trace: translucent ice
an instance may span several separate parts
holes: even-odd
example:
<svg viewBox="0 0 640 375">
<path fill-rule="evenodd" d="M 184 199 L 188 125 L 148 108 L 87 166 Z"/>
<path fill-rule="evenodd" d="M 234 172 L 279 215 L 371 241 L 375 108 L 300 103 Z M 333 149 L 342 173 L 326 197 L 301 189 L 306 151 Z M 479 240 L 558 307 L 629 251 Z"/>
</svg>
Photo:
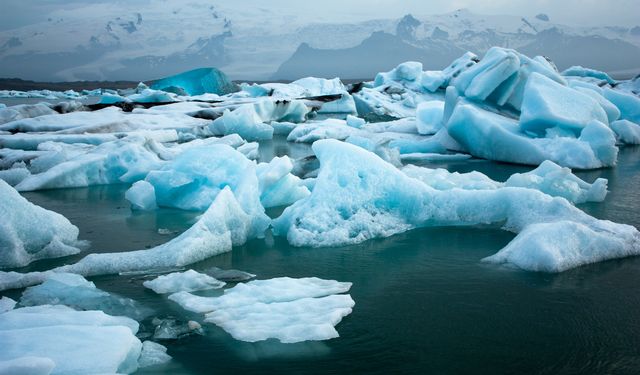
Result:
<svg viewBox="0 0 640 375">
<path fill-rule="evenodd" d="M 207 93 L 212 93 L 222 95 L 238 91 L 237 86 L 230 81 L 224 73 L 217 69 L 213 68 L 201 68 L 188 71 L 172 76 L 160 79 L 155 81 L 151 84 L 151 88 L 160 90 L 172 87 L 177 87 L 182 89 L 189 95 L 199 95 Z"/>
<path fill-rule="evenodd" d="M 136 337 L 138 325 L 135 321 L 122 317 L 112 317 L 98 311 L 79 312 L 62 306 L 39 306 L 39 307 L 15 309 L 0 315 L 0 342 L 4 343 L 0 356 L 1 366 L 7 366 L 7 361 L 15 361 L 25 357 L 35 357 L 48 360 L 54 363 L 52 374 L 126 373 L 133 373 L 138 367 L 138 359 L 143 345 Z M 42 365 L 41 360 L 34 364 Z"/>
<path fill-rule="evenodd" d="M 9 268 L 25 266 L 31 262 L 39 259 L 60 257 L 79 253 L 82 242 L 78 241 L 79 229 L 69 222 L 64 216 L 35 205 L 23 198 L 17 191 L 2 180 L 0 180 L 0 215 L 1 219 L 0 224 L 0 268 Z"/>
<path fill-rule="evenodd" d="M 108 314 L 128 316 L 137 320 L 142 320 L 152 312 L 135 301 L 115 294 L 111 294 L 97 288 L 94 283 L 77 274 L 61 273 L 51 273 L 42 284 L 28 288 L 24 291 L 20 301 L 21 306 L 31 306 L 53 304 L 60 304 L 83 310 L 100 310 Z"/>
<path fill-rule="evenodd" d="M 144 341 L 142 344 L 142 348 L 139 360 L 138 361 L 138 366 L 142 368 L 166 363 L 170 361 L 172 357 L 165 352 L 167 352 L 167 348 L 160 344 L 156 343 L 152 341 Z"/>
<path fill-rule="evenodd" d="M 191 292 L 196 291 L 221 288 L 226 284 L 208 275 L 199 273 L 193 270 L 188 270 L 184 272 L 177 272 L 157 277 L 156 279 L 146 281 L 142 284 L 148 288 L 159 294 L 173 293 L 181 291 Z"/>
<path fill-rule="evenodd" d="M 621 143 L 630 144 L 640 144 L 640 125 L 627 120 L 619 120 L 611 123 L 610 126 L 615 133 L 617 138 Z"/>
<path fill-rule="evenodd" d="M 529 78 L 524 91 L 520 120 L 520 125 L 522 130 L 543 134 L 547 128 L 555 127 L 574 132 L 577 136 L 589 122 L 596 120 L 608 125 L 608 117 L 597 101 L 587 95 L 560 84 L 538 73 L 533 73 Z"/>
<path fill-rule="evenodd" d="M 302 183 L 301 179 L 291 174 L 293 168 L 293 164 L 287 155 L 282 157 L 276 157 L 268 163 L 261 163 L 257 165 L 256 171 L 259 183 L 260 193 L 260 201 L 265 208 L 288 205 L 309 195 L 309 191 Z"/>
</svg>

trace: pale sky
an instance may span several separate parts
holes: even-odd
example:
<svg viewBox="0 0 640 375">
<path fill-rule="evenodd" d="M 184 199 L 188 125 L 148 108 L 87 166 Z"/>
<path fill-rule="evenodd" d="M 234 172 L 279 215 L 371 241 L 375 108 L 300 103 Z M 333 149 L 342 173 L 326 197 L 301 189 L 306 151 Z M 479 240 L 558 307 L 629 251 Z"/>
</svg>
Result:
<svg viewBox="0 0 640 375">
<path fill-rule="evenodd" d="M 483 1 L 463 0 L 326 0 L 309 2 L 293 0 L 211 0 L 211 4 L 233 3 L 237 5 L 245 2 L 247 7 L 256 6 L 308 18 L 323 22 L 334 20 L 338 22 L 360 21 L 377 18 L 398 18 L 408 13 L 422 15 L 446 13 L 461 8 L 467 8 L 476 13 L 485 14 L 507 14 L 523 16 L 533 16 L 541 12 L 549 15 L 552 21 L 569 25 L 594 26 L 633 26 L 640 25 L 640 0 L 487 0 Z M 2 12 L 0 12 L 0 31 L 45 21 L 50 13 L 64 9 L 89 6 L 99 3 L 122 3 L 123 9 L 128 7 L 143 8 L 145 4 L 163 1 L 157 0 L 2 0 Z"/>
</svg>

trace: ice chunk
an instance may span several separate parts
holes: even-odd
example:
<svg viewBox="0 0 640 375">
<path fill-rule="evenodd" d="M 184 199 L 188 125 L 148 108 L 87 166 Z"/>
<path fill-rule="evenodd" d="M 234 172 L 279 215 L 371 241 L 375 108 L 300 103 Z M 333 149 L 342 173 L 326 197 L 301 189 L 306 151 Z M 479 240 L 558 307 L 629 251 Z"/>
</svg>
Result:
<svg viewBox="0 0 640 375">
<path fill-rule="evenodd" d="M 640 123 L 640 98 L 632 94 L 623 92 L 622 91 L 605 88 L 604 91 L 604 97 L 617 106 L 621 113 L 620 118 L 631 121 L 637 124 Z"/>
<path fill-rule="evenodd" d="M 0 269 L 5 268 L 21 267 L 39 259 L 60 257 L 79 253 L 83 243 L 78 240 L 79 229 L 69 222 L 64 216 L 35 205 L 26 200 L 13 188 L 0 179 L 0 215 L 1 219 L 0 224 Z"/>
<path fill-rule="evenodd" d="M 417 130 L 419 134 L 435 134 L 443 125 L 444 101 L 428 101 L 419 104 L 416 110 L 417 124 Z"/>
<path fill-rule="evenodd" d="M 196 291 L 221 288 L 226 284 L 206 274 L 202 274 L 190 269 L 184 272 L 177 272 L 157 277 L 156 279 L 146 281 L 142 284 L 148 288 L 159 294 L 172 293 L 183 291 L 189 292 Z"/>
<path fill-rule="evenodd" d="M 225 110 L 223 116 L 215 120 L 210 126 L 212 133 L 216 135 L 226 135 L 236 133 L 245 139 L 250 141 L 271 139 L 273 135 L 273 128 L 263 122 L 254 109 L 253 105 L 249 104 L 238 107 L 233 111 Z"/>
<path fill-rule="evenodd" d="M 309 195 L 309 191 L 298 177 L 291 174 L 293 168 L 293 164 L 287 155 L 282 157 L 276 157 L 268 163 L 262 163 L 258 164 L 256 171 L 259 183 L 260 193 L 260 200 L 264 208 L 288 205 Z"/>
<path fill-rule="evenodd" d="M 275 121 L 295 122 L 296 123 L 304 121 L 309 110 L 303 101 L 298 100 L 288 101 L 276 101 L 269 99 L 265 99 L 254 103 L 241 105 L 236 109 L 232 111 L 226 110 L 222 116 L 217 119 L 209 126 L 209 130 L 216 135 L 225 135 L 235 133 L 248 140 L 256 140 L 271 139 L 273 134 L 273 128 L 265 123 Z"/>
<path fill-rule="evenodd" d="M 10 185 L 14 186 L 18 184 L 25 179 L 31 175 L 31 173 L 26 167 L 20 166 L 16 167 L 6 170 L 0 170 L 0 178 Z"/>
<path fill-rule="evenodd" d="M 225 187 L 230 187 L 244 211 L 252 217 L 251 229 L 252 237 L 262 233 L 268 224 L 268 219 L 264 213 L 264 208 L 260 202 L 260 193 L 259 180 L 256 173 L 256 165 L 239 152 L 224 144 L 213 144 L 189 148 L 158 170 L 149 172 L 145 180 L 155 188 L 155 200 L 158 206 L 169 207 L 192 210 L 206 210 Z"/>
<path fill-rule="evenodd" d="M 39 103 L 37 104 L 26 104 L 0 108 L 0 124 L 3 124 L 14 121 L 24 119 L 37 117 L 45 115 L 52 115 L 57 113 L 49 106 L 45 103 Z"/>
<path fill-rule="evenodd" d="M 431 92 L 435 92 L 436 91 L 447 83 L 447 78 L 442 71 L 426 71 L 422 73 L 421 82 L 421 86 L 427 90 Z"/>
<path fill-rule="evenodd" d="M 132 209 L 137 210 L 152 210 L 157 208 L 155 197 L 155 190 L 153 185 L 148 182 L 143 180 L 144 181 L 138 181 L 133 184 L 131 188 L 127 190 L 125 194 L 125 198 L 132 204 Z"/>
<path fill-rule="evenodd" d="M 581 66 L 572 66 L 562 72 L 562 76 L 581 77 L 594 78 L 599 81 L 603 81 L 607 83 L 612 85 L 617 82 L 611 78 L 607 73 L 589 68 L 585 68 Z"/>
<path fill-rule="evenodd" d="M 274 303 L 259 303 L 218 310 L 206 314 L 205 321 L 218 325 L 238 340 L 254 342 L 275 338 L 284 343 L 293 343 L 314 340 L 326 340 L 340 336 L 334 327 L 346 316 L 350 314 L 355 303 L 349 295 L 333 295 L 320 298 L 306 298 L 288 302 Z"/>
<path fill-rule="evenodd" d="M 638 254 L 639 240 L 637 233 L 633 233 L 632 227 L 627 227 L 628 236 L 618 237 L 606 231 L 595 230 L 587 225 L 571 221 L 559 221 L 550 223 L 542 223 L 530 225 L 509 244 L 498 253 L 483 260 L 492 263 L 507 263 L 529 271 L 560 272 L 586 264 L 593 263 L 609 259 L 620 258 Z M 628 242 L 627 238 L 635 236 L 635 242 Z"/>
<path fill-rule="evenodd" d="M 338 246 L 358 243 L 374 238 L 386 237 L 418 227 L 445 225 L 468 225 L 496 223 L 504 223 L 504 228 L 516 232 L 522 232 L 531 225 L 564 221 L 570 221 L 582 224 L 592 231 L 612 238 L 612 243 L 604 247 L 597 259 L 607 259 L 623 255 L 640 254 L 640 234 L 634 227 L 593 218 L 571 205 L 566 199 L 550 196 L 535 190 L 509 187 L 485 190 L 466 190 L 462 189 L 436 190 L 415 178 L 411 178 L 370 152 L 352 145 L 333 140 L 325 140 L 314 143 L 313 148 L 321 164 L 316 184 L 310 196 L 295 203 L 286 209 L 281 216 L 273 221 L 275 235 L 285 235 L 293 246 Z M 558 241 L 553 237 L 540 236 L 542 242 Z M 625 251 L 611 250 L 618 249 L 620 243 Z M 517 242 L 518 247 L 526 242 Z"/>
<path fill-rule="evenodd" d="M 375 79 L 374 86 L 380 86 L 389 82 L 390 81 L 415 81 L 421 77 L 423 68 L 422 63 L 413 61 L 409 61 L 399 65 L 392 70 L 386 73 L 378 73 Z"/>
<path fill-rule="evenodd" d="M 640 144 L 640 125 L 627 120 L 619 120 L 611 123 L 610 126 L 616 134 L 618 140 L 623 143 L 628 144 Z"/>
<path fill-rule="evenodd" d="M 238 284 L 234 287 L 226 290 L 222 297 L 200 297 L 185 292 L 181 292 L 170 295 L 169 299 L 177 303 L 187 310 L 202 313 L 220 309 L 241 306 L 246 304 L 261 303 L 286 302 L 304 298 L 314 298 L 343 293 L 349 290 L 352 284 L 348 282 L 340 282 L 333 280 L 325 280 L 313 277 L 296 279 L 287 277 L 281 277 L 267 280 L 255 280 L 242 284 Z"/>
<path fill-rule="evenodd" d="M 201 334 L 203 333 L 201 325 L 194 321 L 183 322 L 173 319 L 161 319 L 155 318 L 152 322 L 156 327 L 154 333 L 153 338 L 157 340 L 175 340 L 193 334 Z"/>
<path fill-rule="evenodd" d="M 538 165 L 545 160 L 551 160 L 560 165 L 572 168 L 587 169 L 615 165 L 617 151 L 614 134 L 607 126 L 597 121 L 592 121 L 583 129 L 579 138 L 572 138 L 571 135 L 547 138 L 531 138 L 521 132 L 519 125 L 516 121 L 500 115 L 480 109 L 472 104 L 461 101 L 455 108 L 446 126 L 449 135 L 474 156 L 492 160 L 534 165 Z"/>
<path fill-rule="evenodd" d="M 161 90 L 171 87 L 177 87 L 182 89 L 189 95 L 199 95 L 207 93 L 212 93 L 222 95 L 238 91 L 238 87 L 230 81 L 223 72 L 215 68 L 201 68 L 188 71 L 182 73 L 157 80 L 151 83 L 151 88 Z"/>
<path fill-rule="evenodd" d="M 220 297 L 200 297 L 184 292 L 172 294 L 169 298 L 188 310 L 203 313 L 210 312 L 206 316 L 205 321 L 213 323 L 223 328 L 236 339 L 252 342 L 275 338 L 282 342 L 289 343 L 310 340 L 322 340 L 338 337 L 334 327 L 345 316 L 351 313 L 354 303 L 349 295 L 334 295 L 347 292 L 352 284 L 315 278 L 294 279 L 282 277 L 268 280 L 257 280 L 237 285 L 233 288 L 225 290 L 225 294 Z"/>
<path fill-rule="evenodd" d="M 351 95 L 346 92 L 342 92 L 339 99 L 331 101 L 325 103 L 318 109 L 317 113 L 338 113 L 357 114 L 356 105 L 354 99 Z"/>
<path fill-rule="evenodd" d="M 55 366 L 55 362 L 49 358 L 27 356 L 5 361 L 0 361 L 0 375 L 47 375 L 51 374 Z"/>
<path fill-rule="evenodd" d="M 607 179 L 599 178 L 592 184 L 587 183 L 571 173 L 570 169 L 561 167 L 548 160 L 540 164 L 540 166 L 531 172 L 520 174 L 514 174 L 503 184 L 508 187 L 523 187 L 536 189 L 553 196 L 561 196 L 573 203 L 596 202 L 600 202 L 604 200 L 607 194 Z"/>
<path fill-rule="evenodd" d="M 51 273 L 43 284 L 28 288 L 24 291 L 19 303 L 23 306 L 31 306 L 51 304 L 60 304 L 83 310 L 101 310 L 108 314 L 128 316 L 137 320 L 141 320 L 150 315 L 151 311 L 133 300 L 103 291 L 97 288 L 94 283 L 88 281 L 80 275 L 65 273 Z"/>
<path fill-rule="evenodd" d="M 105 143 L 99 146 L 78 154 L 73 154 L 69 160 L 64 160 L 42 173 L 34 174 L 26 178 L 15 187 L 20 191 L 29 191 L 54 188 L 79 187 L 128 182 L 132 182 L 142 179 L 151 170 L 157 169 L 164 163 L 157 153 L 156 143 L 143 136 L 131 136 L 121 140 Z"/>
<path fill-rule="evenodd" d="M 249 280 L 257 276 L 247 272 L 232 269 L 226 270 L 215 267 L 211 267 L 203 271 L 203 272 L 219 280 L 227 282 L 237 282 Z"/>
<path fill-rule="evenodd" d="M 135 321 L 121 317 L 113 317 L 97 311 L 81 312 L 59 306 L 43 306 L 35 308 L 20 308 L 0 315 L 0 342 L 5 343 L 0 353 L 0 359 L 5 367 L 8 361 L 14 361 L 26 357 L 49 358 L 55 365 L 51 374 L 125 373 L 133 373 L 138 367 L 137 362 L 141 352 L 142 344 L 135 336 L 138 326 Z M 39 361 L 38 368 L 44 365 Z"/>
<path fill-rule="evenodd" d="M 14 308 L 17 302 L 10 298 L 5 296 L 4 296 L 0 298 L 0 314 L 11 310 Z"/>
<path fill-rule="evenodd" d="M 566 130 L 572 131 L 577 135 L 591 120 L 597 120 L 608 125 L 608 118 L 602 107 L 592 98 L 571 88 L 564 86 L 538 73 L 531 73 L 525 88 L 521 110 L 520 125 L 523 130 L 543 134 L 547 128 L 556 127 Z"/>
<path fill-rule="evenodd" d="M 350 126 L 354 128 L 361 128 L 366 124 L 365 120 L 356 116 L 351 115 L 347 115 L 346 121 L 348 126 Z"/>
<path fill-rule="evenodd" d="M 147 340 L 142 343 L 142 348 L 140 357 L 138 361 L 138 367 L 141 368 L 163 364 L 164 364 L 170 361 L 172 357 L 166 353 L 168 348 L 160 344 Z"/>
<path fill-rule="evenodd" d="M 493 47 L 488 51 L 480 62 L 460 74 L 455 81 L 455 85 L 460 93 L 466 97 L 473 100 L 483 101 L 505 81 L 511 76 L 519 70 L 520 66 L 520 61 L 519 54 L 515 51 L 506 49 Z"/>
</svg>

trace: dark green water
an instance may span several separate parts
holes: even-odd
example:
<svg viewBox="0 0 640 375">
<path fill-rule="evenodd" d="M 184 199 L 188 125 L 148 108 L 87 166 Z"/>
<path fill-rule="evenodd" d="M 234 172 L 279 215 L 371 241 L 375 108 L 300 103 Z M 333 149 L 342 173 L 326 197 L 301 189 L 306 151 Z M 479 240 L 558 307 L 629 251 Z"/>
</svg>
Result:
<svg viewBox="0 0 640 375">
<path fill-rule="evenodd" d="M 513 239 L 513 234 L 490 228 L 427 228 L 355 246 L 324 249 L 292 248 L 282 237 L 252 241 L 227 253 L 192 266 L 196 270 L 214 266 L 239 269 L 257 274 L 262 279 L 281 276 L 300 277 L 312 276 L 354 282 L 350 293 L 356 302 L 354 311 L 337 326 L 340 338 L 322 342 L 283 344 L 273 341 L 252 344 L 236 341 L 216 326 L 204 324 L 206 334 L 163 343 L 174 359 L 168 366 L 146 369 L 139 373 L 188 374 L 331 374 L 450 373 L 640 374 L 640 257 L 604 262 L 557 274 L 531 273 L 480 263 L 481 258 L 495 253 Z M 159 235 L 157 229 L 166 228 L 179 232 L 189 227 L 197 214 L 173 210 L 161 210 L 150 213 L 132 213 L 124 197 L 125 185 L 35 192 L 24 195 L 33 202 L 63 214 L 81 229 L 81 238 L 92 241 L 91 252 L 133 250 L 158 245 L 177 235 Z M 640 147 L 622 149 L 617 168 L 577 174 L 590 182 L 597 177 L 608 178 L 611 192 L 604 203 L 581 205 L 583 209 L 595 216 L 640 227 Z M 174 303 L 141 286 L 143 280 L 132 277 L 112 276 L 92 279 L 100 288 L 132 298 L 155 310 L 158 316 L 202 321 L 202 315 L 186 313 Z M 526 171 L 526 167 L 473 160 L 459 163 L 435 165 L 462 172 L 478 170 L 497 180 L 504 180 L 512 173 Z M 263 158 L 286 153 L 302 156 L 308 153 L 308 148 L 276 142 L 261 145 Z M 45 269 L 74 259 L 39 262 L 23 270 Z M 20 291 L 12 291 L 8 296 L 19 297 Z"/>
</svg>

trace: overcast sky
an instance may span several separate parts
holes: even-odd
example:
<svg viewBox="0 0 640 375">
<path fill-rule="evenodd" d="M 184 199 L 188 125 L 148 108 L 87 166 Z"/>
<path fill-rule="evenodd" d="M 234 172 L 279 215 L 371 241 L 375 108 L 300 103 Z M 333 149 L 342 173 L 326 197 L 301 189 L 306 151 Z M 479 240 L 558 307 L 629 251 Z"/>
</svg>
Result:
<svg viewBox="0 0 640 375">
<path fill-rule="evenodd" d="M 211 0 L 210 4 L 222 4 L 230 1 L 236 4 L 245 3 L 249 6 L 267 7 L 289 14 L 306 15 L 311 19 L 318 16 L 322 22 L 332 19 L 342 22 L 352 20 L 356 21 L 375 18 L 396 18 L 408 13 L 421 15 L 445 13 L 460 8 L 467 8 L 477 13 L 486 14 L 506 14 L 530 16 L 540 13 L 547 13 L 554 22 L 572 25 L 595 26 L 609 25 L 616 26 L 634 26 L 640 24 L 640 0 L 451 0 L 326 0 L 309 2 L 293 0 Z M 78 7 L 85 7 L 100 3 L 121 3 L 124 10 L 130 7 L 140 11 L 150 2 L 157 3 L 163 0 L 2 0 L 2 10 L 0 17 L 0 30 L 6 30 L 46 20 L 51 12 Z"/>
</svg>

